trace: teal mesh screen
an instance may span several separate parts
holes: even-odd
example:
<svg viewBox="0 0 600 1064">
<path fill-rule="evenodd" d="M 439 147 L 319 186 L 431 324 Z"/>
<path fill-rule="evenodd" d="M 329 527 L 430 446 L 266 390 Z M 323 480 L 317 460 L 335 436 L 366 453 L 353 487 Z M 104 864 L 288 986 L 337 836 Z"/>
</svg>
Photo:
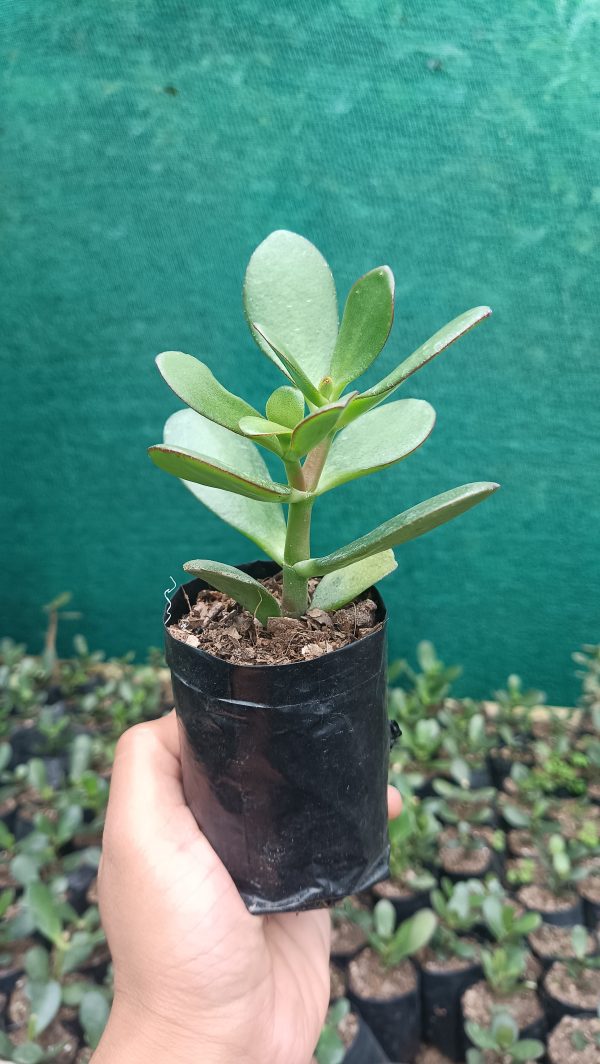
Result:
<svg viewBox="0 0 600 1064">
<path fill-rule="evenodd" d="M 393 654 L 411 655 L 418 638 L 431 637 L 445 658 L 465 664 L 464 690 L 485 694 L 514 669 L 561 701 L 575 694 L 569 653 L 583 640 L 598 640 L 598 442 L 600 386 L 598 343 L 598 99 L 599 9 L 596 0 L 510 0 L 500 5 L 476 1 L 247 0 L 233 4 L 184 0 L 57 0 L 0 4 L 1 307 L 3 364 L 4 512 L 1 535 L 3 630 L 38 646 L 43 622 L 40 605 L 61 590 L 71 589 L 90 643 L 115 653 L 159 643 L 162 593 L 185 559 L 199 555 L 237 562 L 255 552 L 146 459 L 145 446 L 159 439 L 164 418 L 178 406 L 153 367 L 153 356 L 166 346 L 196 353 L 257 405 L 275 384 L 274 370 L 255 352 L 243 322 L 239 287 L 251 249 L 274 227 L 297 229 L 314 241 L 331 261 L 342 299 L 353 278 L 381 262 L 389 262 L 397 277 L 397 315 L 392 338 L 376 370 L 381 375 L 442 324 L 470 305 L 489 302 L 495 316 L 408 383 L 401 394 L 428 398 L 438 410 L 437 430 L 421 452 L 391 471 L 343 488 L 322 503 L 316 522 L 316 549 L 329 550 L 425 496 L 470 479 L 499 479 L 503 490 L 478 510 L 398 552 L 399 570 L 387 583 Z"/>
</svg>

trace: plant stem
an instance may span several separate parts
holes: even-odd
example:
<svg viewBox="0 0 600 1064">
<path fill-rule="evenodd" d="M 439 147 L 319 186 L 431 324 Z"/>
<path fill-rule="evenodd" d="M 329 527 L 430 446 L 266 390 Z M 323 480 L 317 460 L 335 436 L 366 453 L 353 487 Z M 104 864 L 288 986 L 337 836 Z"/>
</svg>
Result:
<svg viewBox="0 0 600 1064">
<path fill-rule="evenodd" d="M 308 604 L 308 579 L 302 577 L 292 568 L 295 563 L 310 557 L 310 531 L 313 499 L 288 504 L 288 517 L 285 549 L 284 554 L 282 611 L 285 616 L 299 617 L 305 612 Z"/>
</svg>

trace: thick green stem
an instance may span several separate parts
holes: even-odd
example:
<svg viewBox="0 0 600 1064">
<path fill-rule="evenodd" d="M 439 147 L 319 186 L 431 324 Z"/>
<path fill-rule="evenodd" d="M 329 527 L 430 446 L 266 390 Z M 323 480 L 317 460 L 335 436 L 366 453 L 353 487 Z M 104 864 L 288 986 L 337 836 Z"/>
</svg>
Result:
<svg viewBox="0 0 600 1064">
<path fill-rule="evenodd" d="M 292 568 L 295 563 L 310 558 L 310 531 L 313 500 L 309 500 L 289 504 L 285 550 L 284 554 L 282 611 L 284 615 L 299 617 L 306 611 L 308 603 L 308 579 L 302 577 Z"/>
</svg>

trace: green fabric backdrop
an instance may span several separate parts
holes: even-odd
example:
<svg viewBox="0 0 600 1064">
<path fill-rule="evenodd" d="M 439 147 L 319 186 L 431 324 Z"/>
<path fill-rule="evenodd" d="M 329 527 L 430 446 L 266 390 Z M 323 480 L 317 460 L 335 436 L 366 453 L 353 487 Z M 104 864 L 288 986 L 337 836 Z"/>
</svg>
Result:
<svg viewBox="0 0 600 1064">
<path fill-rule="evenodd" d="M 421 498 L 467 480 L 498 479 L 504 489 L 480 509 L 398 552 L 399 570 L 387 583 L 393 654 L 412 655 L 417 639 L 431 637 L 445 658 L 465 664 L 464 690 L 483 695 L 514 669 L 561 701 L 575 694 L 570 653 L 582 641 L 600 640 L 598 568 L 598 442 L 600 383 L 598 343 L 598 0 L 507 0 L 501 5 L 473 0 L 243 0 L 234 4 L 185 0 L 4 0 L 0 5 L 1 292 L 5 518 L 1 534 L 3 630 L 38 647 L 43 623 L 40 605 L 61 590 L 71 589 L 90 643 L 115 653 L 159 643 L 163 590 L 185 559 L 199 555 L 237 562 L 256 552 L 204 510 L 177 482 L 151 467 L 144 448 L 160 438 L 163 419 L 178 406 L 153 367 L 153 356 L 166 346 L 196 353 L 258 405 L 275 384 L 275 373 L 253 348 L 244 324 L 240 294 L 244 266 L 253 247 L 274 227 L 294 228 L 312 239 L 331 261 L 342 299 L 355 276 L 384 261 L 397 277 L 397 321 L 376 373 L 381 375 L 447 320 L 469 306 L 488 301 L 495 316 L 408 383 L 401 394 L 428 398 L 439 412 L 436 430 L 424 449 L 398 468 L 339 490 L 322 503 L 316 522 L 316 547 L 329 550 Z"/>
</svg>

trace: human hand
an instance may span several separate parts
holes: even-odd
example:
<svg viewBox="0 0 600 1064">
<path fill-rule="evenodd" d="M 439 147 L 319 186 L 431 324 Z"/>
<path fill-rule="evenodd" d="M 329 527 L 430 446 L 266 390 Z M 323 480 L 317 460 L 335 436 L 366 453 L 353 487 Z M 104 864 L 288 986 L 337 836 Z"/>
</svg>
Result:
<svg viewBox="0 0 600 1064">
<path fill-rule="evenodd" d="M 176 716 L 171 715 L 130 729 L 117 744 L 99 875 L 100 911 L 114 963 L 115 996 L 109 1021 L 92 1064 L 287 1064 L 308 1064 L 317 1041 L 329 1001 L 330 916 L 325 909 L 260 917 L 249 914 L 228 873 L 196 823 L 183 795 Z M 398 815 L 401 803 L 399 793 L 390 787 L 390 815 Z"/>
</svg>

